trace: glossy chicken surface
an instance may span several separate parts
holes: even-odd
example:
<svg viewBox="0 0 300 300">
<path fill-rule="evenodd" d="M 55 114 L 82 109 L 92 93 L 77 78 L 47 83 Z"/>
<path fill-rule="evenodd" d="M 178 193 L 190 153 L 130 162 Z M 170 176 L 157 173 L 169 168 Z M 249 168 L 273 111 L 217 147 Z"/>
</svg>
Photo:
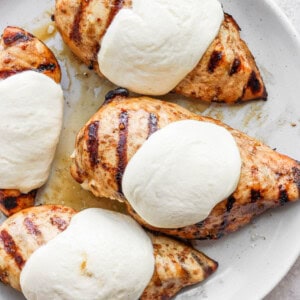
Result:
<svg viewBox="0 0 300 300">
<path fill-rule="evenodd" d="M 33 252 L 66 229 L 75 213 L 73 209 L 61 206 L 53 205 L 48 205 L 29 208 L 21 211 L 8 218 L 0 227 L 0 279 L 3 283 L 11 285 L 15 289 L 20 290 L 20 274 L 29 257 Z M 155 261 L 155 270 L 152 278 L 141 297 L 142 300 L 169 299 L 184 287 L 201 282 L 214 272 L 217 268 L 217 263 L 200 252 L 185 244 L 164 236 L 149 234 L 153 244 Z"/>
<path fill-rule="evenodd" d="M 209 102 L 224 102 L 229 104 L 256 99 L 267 99 L 267 93 L 263 80 L 257 67 L 253 56 L 245 43 L 240 37 L 239 31 L 241 30 L 231 15 L 225 14 L 223 23 L 220 28 L 219 33 L 197 65 L 174 89 L 177 93 L 204 101 Z M 56 0 L 55 15 L 55 19 L 56 25 L 64 41 L 70 48 L 90 69 L 94 69 L 102 77 L 97 60 L 97 55 L 101 45 L 101 41 L 108 27 L 117 13 L 124 7 L 131 7 L 131 0 L 117 0 L 113 1 L 105 0 Z"/>
<path fill-rule="evenodd" d="M 256 216 L 269 209 L 299 200 L 300 194 L 300 163 L 295 160 L 273 150 L 259 141 L 214 119 L 197 115 L 177 105 L 145 97 L 135 98 L 126 98 L 126 90 L 119 89 L 111 93 L 104 104 L 80 131 L 77 137 L 71 170 L 72 176 L 86 189 L 90 190 L 94 195 L 126 202 L 130 213 L 140 224 L 153 230 L 188 239 L 216 239 L 226 234 L 234 231 L 247 224 Z M 233 135 L 239 148 L 242 161 L 240 180 L 234 193 L 216 205 L 206 219 L 194 225 L 176 229 L 163 229 L 152 227 L 139 217 L 124 198 L 122 191 L 122 176 L 128 162 L 149 136 L 154 132 L 173 122 L 188 119 L 211 122 L 224 127 Z"/>
<path fill-rule="evenodd" d="M 0 39 L 0 80 L 3 80 L 18 73 L 28 70 L 36 71 L 44 74 L 48 76 L 58 83 L 60 82 L 61 76 L 61 71 L 58 63 L 52 51 L 40 40 L 21 28 L 9 26 L 5 28 Z M 0 210 L 7 216 L 8 216 L 24 208 L 33 206 L 36 193 L 36 191 L 31 191 L 30 193 L 24 194 L 17 190 L 0 189 Z"/>
</svg>

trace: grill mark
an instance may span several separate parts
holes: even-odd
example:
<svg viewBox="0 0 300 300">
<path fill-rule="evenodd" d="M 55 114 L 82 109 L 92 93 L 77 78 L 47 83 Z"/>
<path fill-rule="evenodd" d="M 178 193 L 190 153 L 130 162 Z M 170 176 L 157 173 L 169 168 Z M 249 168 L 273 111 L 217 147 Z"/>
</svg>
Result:
<svg viewBox="0 0 300 300">
<path fill-rule="evenodd" d="M 251 203 L 254 203 L 261 199 L 261 194 L 259 190 L 257 190 L 251 189 Z"/>
<path fill-rule="evenodd" d="M 23 194 L 19 192 L 14 190 L 10 190 L 6 189 L 2 190 L 0 188 L 0 210 L 7 216 L 23 208 L 24 208 L 24 203 L 29 203 L 29 201 L 34 201 L 34 199 L 36 195 L 36 190 L 31 191 L 27 194 Z"/>
<path fill-rule="evenodd" d="M 117 169 L 112 166 L 106 163 L 101 162 L 101 167 L 105 170 L 111 172 L 115 172 L 116 170 Z"/>
<path fill-rule="evenodd" d="M 226 228 L 228 224 L 228 221 L 230 214 L 224 214 L 219 217 L 224 219 L 223 220 L 220 224 L 218 229 L 217 230 L 215 234 L 216 239 L 218 239 L 224 236 L 224 232 L 226 232 Z"/>
<path fill-rule="evenodd" d="M 239 71 L 241 66 L 241 62 L 239 58 L 235 58 L 232 64 L 229 74 L 231 76 L 238 72 Z"/>
<path fill-rule="evenodd" d="M 23 222 L 24 225 L 27 230 L 28 233 L 32 235 L 39 236 L 41 235 L 41 232 L 36 224 L 34 224 L 34 222 L 28 217 L 26 217 Z"/>
<path fill-rule="evenodd" d="M 127 89 L 119 87 L 119 88 L 109 91 L 105 96 L 105 100 L 103 104 L 103 105 L 106 104 L 110 103 L 115 97 L 120 96 L 127 98 L 129 95 L 129 91 Z"/>
<path fill-rule="evenodd" d="M 181 274 L 183 273 L 184 275 L 183 276 L 187 279 L 188 279 L 192 276 L 191 275 L 189 271 L 186 267 L 185 258 L 186 256 L 185 251 L 182 256 L 180 255 L 178 255 L 178 261 L 180 265 L 181 269 Z"/>
<path fill-rule="evenodd" d="M 158 130 L 158 121 L 157 117 L 154 113 L 150 113 L 149 115 L 148 122 L 148 137 L 146 138 L 149 138 L 152 134 Z"/>
<path fill-rule="evenodd" d="M 29 33 L 19 32 L 15 32 L 17 33 L 10 33 L 9 35 L 5 36 L 3 36 L 3 41 L 5 45 L 9 46 L 16 43 L 26 42 L 27 41 L 32 40 L 33 37 L 34 36 Z"/>
<path fill-rule="evenodd" d="M 232 194 L 230 197 L 228 197 L 226 205 L 226 208 L 227 212 L 230 212 L 233 207 L 234 204 L 236 200 Z"/>
<path fill-rule="evenodd" d="M 40 72 L 49 71 L 54 72 L 56 68 L 56 64 L 52 63 L 47 63 L 49 64 L 40 64 L 37 68 L 38 71 Z"/>
<path fill-rule="evenodd" d="M 80 28 L 80 23 L 82 19 L 82 16 L 90 2 L 89 0 L 84 0 L 86 1 L 81 1 L 80 6 L 79 6 L 75 15 L 73 23 L 71 32 L 70 33 L 70 39 L 74 41 L 77 45 L 78 44 L 81 42 L 82 38 Z"/>
<path fill-rule="evenodd" d="M 226 213 L 224 212 L 223 216 L 223 220 L 220 225 L 218 229 L 217 239 L 223 236 L 225 231 L 226 231 L 227 226 L 230 221 L 230 213 L 233 207 L 236 200 L 232 194 L 230 197 L 228 197 L 226 204 Z"/>
<path fill-rule="evenodd" d="M 161 280 L 158 275 L 156 270 L 153 272 L 155 272 L 153 278 L 152 276 L 152 281 L 156 287 L 161 287 L 163 285 Z M 156 255 L 155 256 L 156 258 Z"/>
<path fill-rule="evenodd" d="M 96 57 L 95 59 L 97 52 L 98 54 L 98 49 L 99 51 L 100 47 L 99 45 L 97 49 L 95 49 L 94 54 L 95 52 L 94 57 L 94 59 L 90 61 L 89 66 L 88 64 L 88 69 L 91 70 L 95 69 L 94 68 L 94 64 L 96 61 Z"/>
<path fill-rule="evenodd" d="M 57 216 L 54 216 L 50 218 L 50 221 L 52 225 L 57 227 L 60 231 L 64 231 L 68 226 L 68 223 L 64 220 L 61 218 Z"/>
<path fill-rule="evenodd" d="M 251 90 L 253 94 L 260 92 L 261 88 L 261 84 L 256 75 L 255 71 L 252 71 L 248 80 L 247 84 L 247 88 L 251 88 L 249 89 Z"/>
<path fill-rule="evenodd" d="M 116 174 L 115 176 L 119 193 L 122 193 L 122 178 L 125 168 L 127 164 L 127 145 L 128 125 L 128 121 L 129 119 L 128 112 L 124 110 L 120 113 L 119 118 L 119 140 L 117 148 L 117 154 L 118 164 Z"/>
<path fill-rule="evenodd" d="M 17 196 L 7 196 L 2 198 L 2 196 L 0 193 L 0 201 L 2 205 L 3 205 L 6 210 L 8 210 L 8 211 L 13 209 L 17 207 L 18 205 L 18 201 Z"/>
<path fill-rule="evenodd" d="M 0 79 L 5 79 L 13 75 L 26 71 L 30 70 L 40 72 L 49 71 L 54 72 L 56 68 L 56 65 L 51 63 L 47 64 L 42 64 L 40 65 L 36 68 L 25 67 L 23 68 L 12 70 L 1 70 L 0 73 Z"/>
<path fill-rule="evenodd" d="M 280 185 L 279 190 L 279 201 L 281 206 L 282 206 L 288 202 L 289 202 L 289 198 L 286 190 L 283 186 Z"/>
<path fill-rule="evenodd" d="M 20 270 L 21 270 L 25 263 L 25 261 L 22 256 L 15 242 L 12 237 L 6 230 L 2 230 L 0 233 L 0 240 L 2 240 L 4 248 L 4 249 L 9 256 L 13 258 L 16 264 Z"/>
<path fill-rule="evenodd" d="M 299 190 L 299 194 L 300 192 L 300 162 L 299 164 L 299 168 L 295 167 L 292 168 L 292 173 L 294 178 L 294 182 L 297 186 Z"/>
<path fill-rule="evenodd" d="M 109 13 L 109 15 L 106 22 L 106 29 L 107 29 L 116 15 L 123 6 L 124 2 L 124 0 L 113 0 L 113 3 L 111 5 L 111 9 Z M 103 36 L 105 32 L 104 32 L 102 36 Z"/>
<path fill-rule="evenodd" d="M 230 219 L 230 212 L 233 206 L 234 202 L 231 202 L 234 200 L 229 198 L 232 198 L 230 197 L 229 197 L 226 204 L 226 213 L 225 210 L 221 216 L 220 214 L 220 218 L 222 218 L 222 221 L 218 227 L 216 233 L 217 231 L 216 238 L 218 239 L 222 237 L 226 231 L 226 229 Z M 230 201 L 228 200 L 230 199 Z"/>
<path fill-rule="evenodd" d="M 221 51 L 213 51 L 213 53 L 211 55 L 208 65 L 208 71 L 209 73 L 213 73 L 216 68 L 219 64 L 222 59 L 222 57 L 223 55 Z"/>
<path fill-rule="evenodd" d="M 214 272 L 214 268 L 211 267 L 203 263 L 199 257 L 193 252 L 191 252 L 191 255 L 193 258 L 198 264 L 204 272 L 204 276 L 205 278 L 212 274 Z M 217 264 L 216 261 L 215 263 Z"/>
<path fill-rule="evenodd" d="M 99 121 L 95 121 L 88 126 L 88 135 L 87 146 L 89 155 L 90 163 L 93 168 L 99 163 L 98 151 L 99 143 L 98 133 L 99 127 Z"/>
</svg>

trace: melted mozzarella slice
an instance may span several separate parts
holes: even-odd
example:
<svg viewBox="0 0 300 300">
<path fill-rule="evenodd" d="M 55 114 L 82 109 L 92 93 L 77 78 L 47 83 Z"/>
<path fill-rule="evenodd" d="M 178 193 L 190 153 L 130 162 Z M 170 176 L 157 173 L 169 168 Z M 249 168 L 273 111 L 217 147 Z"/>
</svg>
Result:
<svg viewBox="0 0 300 300">
<path fill-rule="evenodd" d="M 24 193 L 26 193 L 43 185 L 49 176 L 50 168 L 54 155 L 61 131 L 63 114 L 63 92 L 60 85 L 56 83 L 46 75 L 31 71 L 27 71 L 14 75 L 0 82 L 0 135 L 1 139 L 0 156 L 0 189 L 17 189 Z"/>
<path fill-rule="evenodd" d="M 224 128 L 213 123 L 190 120 L 185 120 L 170 124 L 151 135 L 131 159 L 126 168 L 123 176 L 122 187 L 125 196 L 137 213 L 150 225 L 162 228 L 178 228 L 195 224 L 205 219 L 209 214 L 216 204 L 228 197 L 236 188 L 240 177 L 241 165 L 241 160 L 238 147 L 232 135 Z"/>
</svg>

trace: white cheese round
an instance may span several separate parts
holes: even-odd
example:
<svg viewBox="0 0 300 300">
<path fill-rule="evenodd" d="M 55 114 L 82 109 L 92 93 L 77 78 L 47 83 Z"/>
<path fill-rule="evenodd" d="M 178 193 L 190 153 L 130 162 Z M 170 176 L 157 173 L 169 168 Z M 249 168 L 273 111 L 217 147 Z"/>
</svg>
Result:
<svg viewBox="0 0 300 300">
<path fill-rule="evenodd" d="M 111 81 L 117 85 L 127 88 L 138 93 L 152 95 L 160 95 L 165 94 L 172 90 L 189 72 L 193 70 L 219 31 L 224 15 L 221 5 L 217 0 L 132 0 L 132 8 L 124 8 L 117 14 L 103 37 L 98 55 L 98 60 L 101 72 Z"/>
<path fill-rule="evenodd" d="M 153 134 L 147 140 L 130 160 L 123 175 L 122 186 L 124 195 L 135 210 L 146 222 L 153 226 L 163 228 L 178 228 L 194 224 L 203 220 L 207 217 L 216 204 L 228 197 L 235 190 L 239 180 L 241 167 L 241 160 L 239 150 L 233 137 L 226 129 L 213 123 L 190 120 L 186 120 L 172 123 Z"/>
<path fill-rule="evenodd" d="M 63 232 L 33 253 L 22 270 L 20 280 L 22 291 L 28 300 L 35 300 L 39 299 L 46 300 L 60 299 L 71 300 L 103 300 L 111 299 L 118 300 L 130 300 L 139 298 L 150 281 L 154 271 L 154 263 L 153 247 L 150 239 L 143 229 L 130 217 L 118 213 L 95 208 L 83 210 L 74 216 L 68 228 Z"/>
<path fill-rule="evenodd" d="M 61 131 L 63 114 L 63 92 L 60 85 L 56 83 L 46 75 L 32 71 L 24 71 L 24 72 L 14 75 L 4 80 L 0 81 L 0 134 L 1 138 L 0 157 L 0 189 L 17 189 L 22 192 L 26 193 L 43 185 L 49 176 L 50 168 Z"/>
</svg>

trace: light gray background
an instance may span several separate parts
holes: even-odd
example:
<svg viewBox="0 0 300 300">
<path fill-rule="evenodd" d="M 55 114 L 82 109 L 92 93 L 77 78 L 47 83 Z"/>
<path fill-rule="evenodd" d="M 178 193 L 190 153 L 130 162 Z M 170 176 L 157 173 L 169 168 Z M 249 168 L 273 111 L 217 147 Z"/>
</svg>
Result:
<svg viewBox="0 0 300 300">
<path fill-rule="evenodd" d="M 300 256 L 294 266 L 287 275 L 279 284 L 264 300 L 300 300 Z M 296 29 L 300 36 L 300 0 L 274 0 L 286 14 Z"/>
</svg>

